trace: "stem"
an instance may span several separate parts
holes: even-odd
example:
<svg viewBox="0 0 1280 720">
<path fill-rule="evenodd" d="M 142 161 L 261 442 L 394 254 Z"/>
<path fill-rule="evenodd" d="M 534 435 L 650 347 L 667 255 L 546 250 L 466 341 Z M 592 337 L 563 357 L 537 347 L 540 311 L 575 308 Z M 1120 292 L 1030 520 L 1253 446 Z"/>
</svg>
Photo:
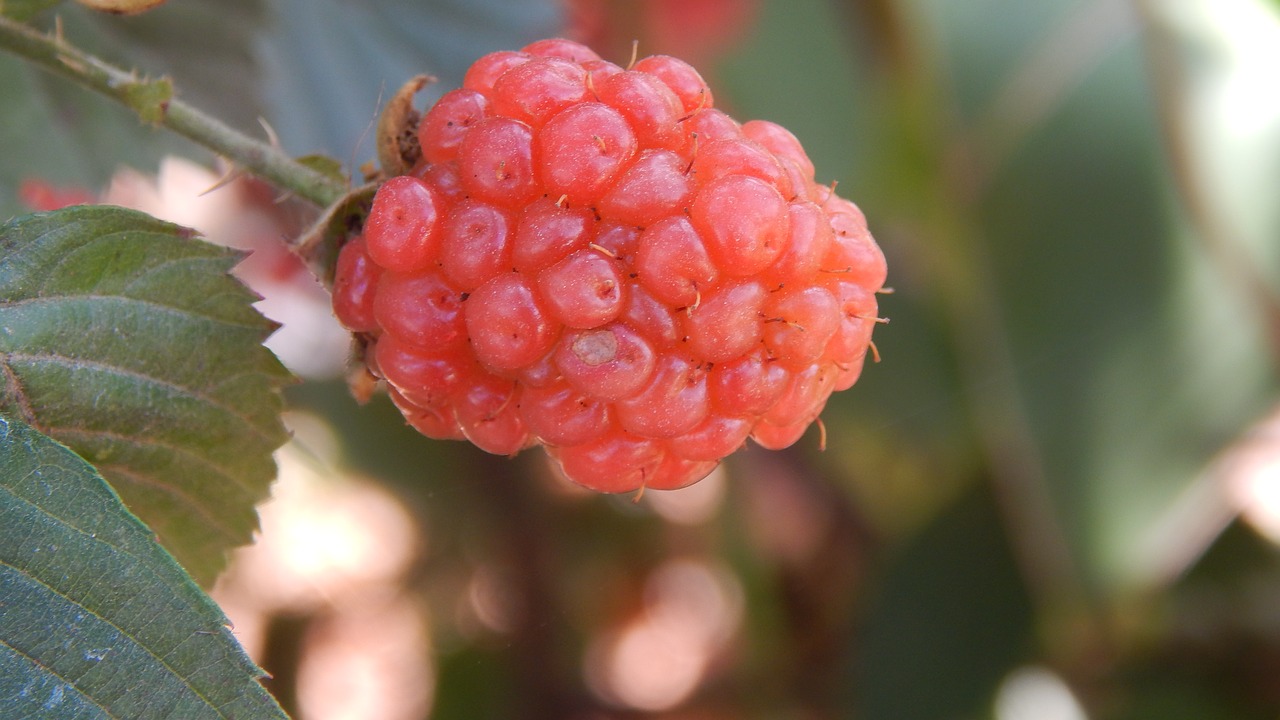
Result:
<svg viewBox="0 0 1280 720">
<path fill-rule="evenodd" d="M 277 186 L 322 207 L 327 207 L 340 199 L 348 190 L 346 183 L 298 162 L 273 145 L 257 140 L 235 130 L 218 120 L 173 97 L 172 83 L 166 78 L 149 79 L 113 66 L 67 43 L 60 34 L 46 35 L 8 18 L 0 17 L 0 47 L 20 56 L 53 73 L 119 102 L 136 114 L 142 122 L 165 127 L 233 161 L 248 171 Z"/>
</svg>

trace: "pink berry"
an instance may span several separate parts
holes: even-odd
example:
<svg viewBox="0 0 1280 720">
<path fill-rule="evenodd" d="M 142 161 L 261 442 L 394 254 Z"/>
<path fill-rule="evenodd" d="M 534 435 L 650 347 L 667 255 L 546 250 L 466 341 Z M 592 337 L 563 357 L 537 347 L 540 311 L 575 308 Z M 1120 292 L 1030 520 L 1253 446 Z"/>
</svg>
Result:
<svg viewBox="0 0 1280 720">
<path fill-rule="evenodd" d="M 445 274 L 454 285 L 465 291 L 473 290 L 490 278 L 510 267 L 512 238 L 515 224 L 507 211 L 485 203 L 464 199 L 453 208 L 442 227 L 440 264 Z"/>
<path fill-rule="evenodd" d="M 581 392 L 562 381 L 546 387 L 525 387 L 521 397 L 521 412 L 526 426 L 543 444 L 555 446 L 574 446 L 588 442 L 603 434 L 608 424 L 608 403 Z"/>
<path fill-rule="evenodd" d="M 679 121 L 684 113 L 680 99 L 659 79 L 643 72 L 625 71 L 610 76 L 594 89 L 599 100 L 620 112 L 633 129 L 640 145 L 647 148 L 679 148 L 682 142 Z"/>
<path fill-rule="evenodd" d="M 699 305 L 703 291 L 711 288 L 720 275 L 719 270 L 709 255 L 701 236 L 683 214 L 668 216 L 650 226 L 640 236 L 635 265 L 638 280 L 654 297 L 670 306 L 679 308 Z"/>
<path fill-rule="evenodd" d="M 600 61 L 600 57 L 588 47 L 579 43 L 570 40 L 559 38 L 550 38 L 536 41 L 524 47 L 523 52 L 536 57 L 553 57 L 568 60 L 582 65 L 595 61 Z"/>
<path fill-rule="evenodd" d="M 462 88 L 447 92 L 417 125 L 423 160 L 409 174 L 386 181 L 376 195 L 361 236 L 339 252 L 333 293 L 334 313 L 363 342 L 368 370 L 382 380 L 408 423 L 429 438 L 468 440 L 486 451 L 508 455 L 540 443 L 570 481 L 603 492 L 672 489 L 700 480 L 748 440 L 776 449 L 796 442 L 821 413 L 833 392 L 851 387 L 863 371 L 878 317 L 877 293 L 885 283 L 886 263 L 858 207 L 815 180 L 814 164 L 793 134 L 766 120 L 740 124 L 715 107 L 712 92 L 696 69 L 670 56 L 644 57 L 625 70 L 576 42 L 554 38 L 483 56 L 467 71 Z"/>
<path fill-rule="evenodd" d="M 647 385 L 638 393 L 615 404 L 619 425 L 626 430 L 640 436 L 667 438 L 679 435 L 692 429 L 705 418 L 709 410 L 705 371 L 699 363 L 678 354 L 668 354 L 661 356 Z"/>
<path fill-rule="evenodd" d="M 527 63 L 533 56 L 527 53 L 512 51 L 498 51 L 484 56 L 473 63 L 464 76 L 463 87 L 478 92 L 487 96 L 492 94 L 497 80 L 510 69 Z"/>
<path fill-rule="evenodd" d="M 776 189 L 758 178 L 748 175 L 730 174 L 711 180 L 698 191 L 693 203 L 690 217 L 695 227 L 704 238 L 711 257 L 725 273 L 736 276 L 749 276 L 759 273 L 780 256 L 785 249 L 789 227 L 789 214 L 787 203 Z"/>
<path fill-rule="evenodd" d="M 655 365 L 655 353 L 650 344 L 633 330 L 622 324 L 614 323 L 603 327 L 566 333 L 556 352 L 555 363 L 568 383 L 587 395 L 607 401 L 615 401 L 627 398 L 639 392 L 651 376 Z"/>
<path fill-rule="evenodd" d="M 687 207 L 692 195 L 692 185 L 685 171 L 687 164 L 675 153 L 665 149 L 642 151 L 633 163 L 617 180 L 610 191 L 597 204 L 598 211 L 603 215 L 630 225 L 645 227 L 671 215 L 672 209 Z"/>
<path fill-rule="evenodd" d="M 590 209 L 581 207 L 572 208 L 558 204 L 547 198 L 541 198 L 527 205 L 519 216 L 512 257 L 513 268 L 518 272 L 532 276 L 575 251 L 587 248 L 591 242 L 594 220 Z"/>
<path fill-rule="evenodd" d="M 740 357 L 751 351 L 762 340 L 764 323 L 763 306 L 768 292 L 756 281 L 746 280 L 723 286 L 703 296 L 696 308 L 690 308 L 684 321 L 685 338 L 689 351 L 697 357 L 714 362 L 723 362 Z"/>
<path fill-rule="evenodd" d="M 466 342 L 467 332 L 463 322 L 463 304 L 461 291 L 449 285 L 439 273 L 428 272 L 412 274 L 384 272 L 379 282 L 373 305 L 374 315 L 383 331 L 417 347 L 430 349 L 453 346 Z"/>
</svg>

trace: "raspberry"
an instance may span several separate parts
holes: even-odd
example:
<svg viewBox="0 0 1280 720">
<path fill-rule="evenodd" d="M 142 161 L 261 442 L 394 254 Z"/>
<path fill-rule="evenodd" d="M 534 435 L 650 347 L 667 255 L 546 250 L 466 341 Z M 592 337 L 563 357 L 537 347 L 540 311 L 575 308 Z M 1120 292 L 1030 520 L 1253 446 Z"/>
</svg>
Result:
<svg viewBox="0 0 1280 720">
<path fill-rule="evenodd" d="M 814 180 L 814 165 L 795 136 L 777 124 L 756 120 L 741 125 L 715 107 L 711 90 L 692 66 L 669 56 L 647 57 L 625 70 L 571 40 L 550 39 L 481 57 L 466 74 L 462 88 L 446 93 L 416 126 L 422 157 L 407 175 L 389 178 L 378 191 L 362 234 L 343 247 L 338 257 L 333 299 L 335 315 L 365 344 L 364 360 L 412 426 L 431 438 L 468 440 L 486 451 L 508 455 L 540 443 L 571 481 L 605 492 L 679 488 L 703 477 L 749 438 L 769 449 L 794 444 L 821 413 L 831 393 L 851 386 L 860 375 L 874 329 L 886 264 L 858 207 Z"/>
</svg>

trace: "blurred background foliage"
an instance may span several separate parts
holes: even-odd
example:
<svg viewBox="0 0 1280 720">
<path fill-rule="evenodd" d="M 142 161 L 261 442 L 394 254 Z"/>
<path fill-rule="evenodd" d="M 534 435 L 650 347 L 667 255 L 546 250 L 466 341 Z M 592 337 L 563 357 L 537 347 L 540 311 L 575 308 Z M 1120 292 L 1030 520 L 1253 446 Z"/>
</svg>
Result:
<svg viewBox="0 0 1280 720">
<path fill-rule="evenodd" d="M 438 76 L 425 101 L 458 84 L 464 68 L 482 53 L 564 33 L 623 63 L 632 51 L 679 54 L 701 68 L 731 115 L 779 121 L 801 137 L 819 172 L 861 206 L 888 257 L 894 294 L 882 297 L 878 364 L 827 406 L 825 453 L 814 431 L 780 454 L 747 448 L 693 489 L 634 498 L 596 497 L 566 487 L 535 450 L 510 461 L 415 435 L 383 397 L 358 407 L 341 381 L 342 343 L 317 351 L 307 335 L 334 331 L 272 293 L 325 312 L 309 282 L 289 272 L 247 273 L 287 325 L 272 345 L 306 380 L 288 391 L 295 441 L 281 453 L 277 499 L 265 507 L 263 541 L 240 557 L 214 593 L 296 717 L 992 718 L 996 720 L 1275 718 L 1280 711 L 1280 424 L 1275 370 L 1280 333 L 1280 7 L 1267 0 L 703 0 L 520 2 L 513 0 L 181 0 L 136 18 L 95 17 L 68 5 L 35 18 L 108 58 L 174 78 L 182 96 L 260 137 L 271 131 L 290 152 L 331 154 L 356 175 L 373 154 L 370 129 L 381 100 L 416 72 Z M 142 128 L 116 107 L 0 57 L 0 214 L 11 215 L 69 189 L 110 200 L 123 163 L 152 174 L 168 153 L 213 162 L 183 142 Z M 270 250 L 274 237 L 225 239 Z"/>
</svg>

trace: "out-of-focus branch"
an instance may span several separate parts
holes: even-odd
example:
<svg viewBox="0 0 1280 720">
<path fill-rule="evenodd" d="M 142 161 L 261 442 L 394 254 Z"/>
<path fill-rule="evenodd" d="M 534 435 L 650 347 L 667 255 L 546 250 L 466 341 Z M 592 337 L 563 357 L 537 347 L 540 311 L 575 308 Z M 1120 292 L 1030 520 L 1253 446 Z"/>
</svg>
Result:
<svg viewBox="0 0 1280 720">
<path fill-rule="evenodd" d="M 347 191 L 346 183 L 294 159 L 275 146 L 249 137 L 174 97 L 173 84 L 166 78 L 147 78 L 111 65 L 71 45 L 58 33 L 47 35 L 5 17 L 0 17 L 0 47 L 53 73 L 118 102 L 136 114 L 142 122 L 167 128 L 227 158 L 246 170 L 279 187 L 322 207 L 327 207 L 341 198 Z"/>
</svg>

